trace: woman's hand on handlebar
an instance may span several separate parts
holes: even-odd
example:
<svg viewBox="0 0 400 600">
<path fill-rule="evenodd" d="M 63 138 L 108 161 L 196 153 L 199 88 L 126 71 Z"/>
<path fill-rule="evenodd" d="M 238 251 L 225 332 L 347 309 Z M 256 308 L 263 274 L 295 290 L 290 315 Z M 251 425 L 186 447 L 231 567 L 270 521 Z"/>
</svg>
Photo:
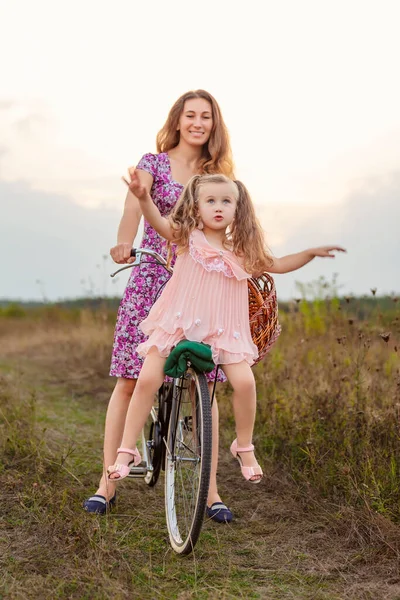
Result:
<svg viewBox="0 0 400 600">
<path fill-rule="evenodd" d="M 135 258 L 131 256 L 132 245 L 128 243 L 120 243 L 110 249 L 110 254 L 115 263 L 120 264 L 129 264 L 135 261 Z"/>
</svg>

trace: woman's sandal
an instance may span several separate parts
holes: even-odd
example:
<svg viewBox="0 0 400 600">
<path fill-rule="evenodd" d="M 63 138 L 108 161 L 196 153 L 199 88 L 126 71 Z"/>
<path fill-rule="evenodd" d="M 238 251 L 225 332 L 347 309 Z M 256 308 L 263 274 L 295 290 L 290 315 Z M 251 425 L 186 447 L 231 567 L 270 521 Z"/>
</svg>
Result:
<svg viewBox="0 0 400 600">
<path fill-rule="evenodd" d="M 241 456 L 240 458 L 239 453 L 246 452 L 250 452 L 254 451 L 254 445 L 252 444 L 246 447 L 237 447 L 237 440 L 235 439 L 232 443 L 230 449 L 233 457 L 237 459 L 241 467 L 242 474 L 245 479 L 251 483 L 256 484 L 260 483 L 263 476 L 263 472 L 259 464 L 253 467 L 243 466 Z M 254 477 L 258 477 L 255 480 Z"/>
<path fill-rule="evenodd" d="M 114 495 L 108 502 L 104 496 L 97 494 L 87 499 L 83 503 L 83 507 L 88 513 L 99 514 L 105 514 L 111 510 L 115 506 L 116 500 L 116 491 Z"/>
<path fill-rule="evenodd" d="M 109 480 L 115 482 L 125 478 L 129 475 L 132 466 L 138 466 L 141 462 L 141 456 L 137 448 L 133 449 L 123 448 L 118 448 L 116 453 L 126 453 L 131 455 L 134 457 L 132 461 L 126 465 L 119 463 L 115 463 L 114 465 L 107 467 L 107 475 Z M 118 474 L 118 477 L 109 477 L 113 474 Z"/>
<path fill-rule="evenodd" d="M 208 517 L 218 523 L 229 523 L 233 520 L 233 515 L 229 508 L 225 504 L 221 502 L 214 502 L 211 506 L 206 508 L 206 513 Z"/>
</svg>

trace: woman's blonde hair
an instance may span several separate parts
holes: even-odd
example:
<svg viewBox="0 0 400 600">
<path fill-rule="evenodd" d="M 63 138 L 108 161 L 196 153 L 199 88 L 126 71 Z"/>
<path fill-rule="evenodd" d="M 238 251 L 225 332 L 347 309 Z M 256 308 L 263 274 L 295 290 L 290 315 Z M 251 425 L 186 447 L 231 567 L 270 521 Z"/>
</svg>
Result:
<svg viewBox="0 0 400 600">
<path fill-rule="evenodd" d="M 180 133 L 178 129 L 179 120 L 184 108 L 185 102 L 190 99 L 201 98 L 209 102 L 211 106 L 213 123 L 211 133 L 209 139 L 204 145 L 198 167 L 199 173 L 222 173 L 232 178 L 234 177 L 232 153 L 230 143 L 228 131 L 223 119 L 218 103 L 213 96 L 204 90 L 200 89 L 194 91 L 190 91 L 182 95 L 175 103 L 171 109 L 164 125 L 157 135 L 156 141 L 158 153 L 162 153 L 167 152 L 178 145 L 180 137 Z"/>
<path fill-rule="evenodd" d="M 240 258 L 246 271 L 251 274 L 259 275 L 272 266 L 273 260 L 265 242 L 264 232 L 255 214 L 253 203 L 245 186 L 239 181 L 234 181 L 222 174 L 212 174 L 208 175 L 197 175 L 192 177 L 184 189 L 177 203 L 168 218 L 174 231 L 174 243 L 178 248 L 178 253 L 188 248 L 190 233 L 199 226 L 200 220 L 198 205 L 199 192 L 202 186 L 208 183 L 230 183 L 237 203 L 235 214 L 224 241 L 224 246 Z"/>
</svg>

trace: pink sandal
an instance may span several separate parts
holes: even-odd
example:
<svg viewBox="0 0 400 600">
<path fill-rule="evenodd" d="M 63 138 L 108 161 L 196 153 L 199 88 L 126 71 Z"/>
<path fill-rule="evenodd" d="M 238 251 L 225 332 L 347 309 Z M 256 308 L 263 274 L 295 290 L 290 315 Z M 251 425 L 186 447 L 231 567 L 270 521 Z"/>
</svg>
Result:
<svg viewBox="0 0 400 600">
<path fill-rule="evenodd" d="M 232 443 L 230 449 L 231 453 L 238 461 L 241 467 L 242 474 L 245 479 L 251 483 L 256 484 L 260 483 L 263 476 L 263 472 L 259 464 L 253 467 L 243 466 L 241 456 L 240 458 L 239 453 L 246 452 L 252 452 L 254 449 L 254 445 L 252 444 L 246 447 L 237 447 L 237 440 L 235 439 Z M 257 479 L 252 479 L 253 477 L 257 477 Z"/>
<path fill-rule="evenodd" d="M 126 448 L 118 448 L 116 453 L 126 453 L 131 455 L 135 458 L 127 465 L 116 463 L 113 465 L 108 467 L 107 470 L 108 480 L 113 481 L 118 481 L 125 478 L 129 475 L 132 464 L 137 467 L 141 462 L 141 456 L 139 452 L 136 447 L 134 450 Z M 111 478 L 110 475 L 115 473 L 120 476 Z"/>
</svg>

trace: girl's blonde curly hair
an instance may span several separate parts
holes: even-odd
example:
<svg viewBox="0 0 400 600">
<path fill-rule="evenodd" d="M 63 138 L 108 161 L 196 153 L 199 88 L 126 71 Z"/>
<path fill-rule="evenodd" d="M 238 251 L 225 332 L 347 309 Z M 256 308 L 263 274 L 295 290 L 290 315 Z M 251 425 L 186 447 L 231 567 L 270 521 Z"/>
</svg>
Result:
<svg viewBox="0 0 400 600">
<path fill-rule="evenodd" d="M 176 244 L 178 254 L 188 248 L 190 234 L 199 226 L 200 218 L 197 204 L 201 187 L 208 183 L 231 183 L 237 204 L 234 218 L 227 232 L 224 246 L 240 258 L 246 271 L 253 275 L 260 275 L 273 265 L 273 258 L 265 243 L 264 233 L 255 213 L 253 203 L 245 186 L 239 181 L 230 179 L 223 174 L 210 174 L 208 175 L 197 175 L 192 177 L 184 189 L 177 203 L 168 218 L 174 231 L 174 239 L 172 243 Z M 169 247 L 169 258 L 172 251 Z"/>
</svg>

